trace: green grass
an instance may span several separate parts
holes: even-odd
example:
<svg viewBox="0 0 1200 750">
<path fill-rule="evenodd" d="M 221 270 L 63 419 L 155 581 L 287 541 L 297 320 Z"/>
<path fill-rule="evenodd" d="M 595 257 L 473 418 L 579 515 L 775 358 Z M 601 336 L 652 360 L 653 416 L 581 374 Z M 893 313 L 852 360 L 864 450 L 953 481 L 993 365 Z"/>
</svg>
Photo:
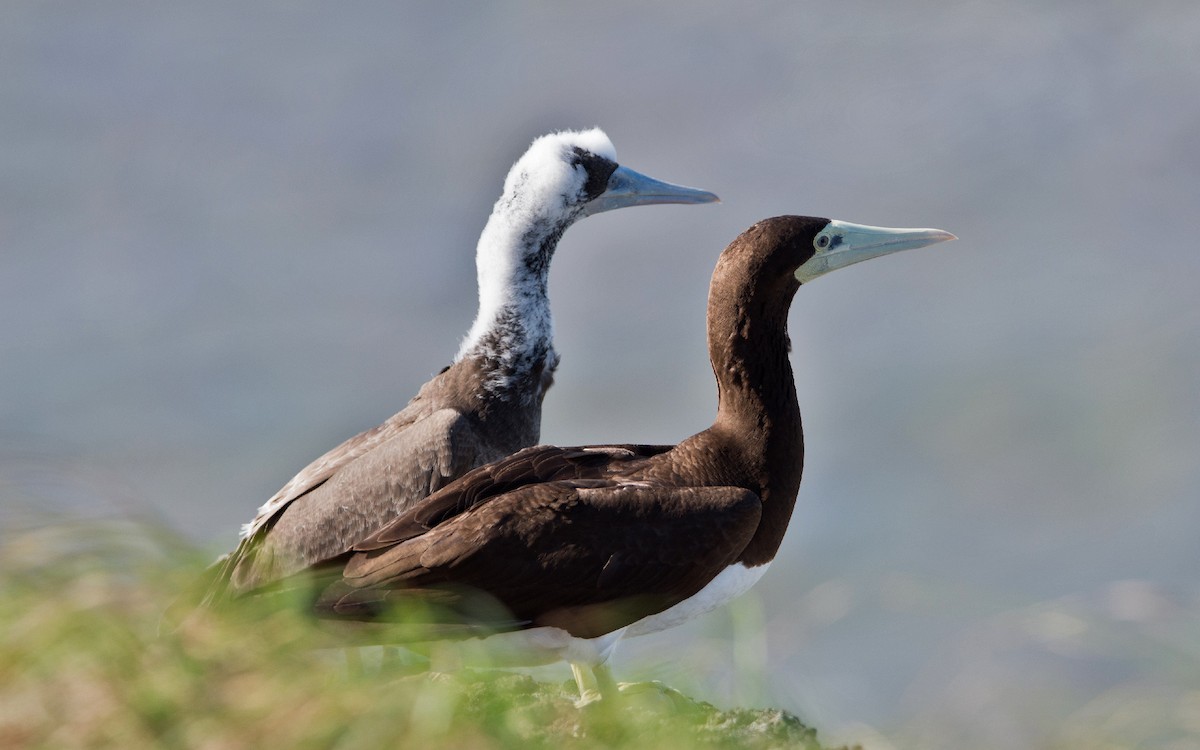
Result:
<svg viewBox="0 0 1200 750">
<path fill-rule="evenodd" d="M 55 524 L 4 534 L 0 546 L 0 748 L 76 747 L 285 748 L 443 747 L 452 748 L 735 748 L 818 747 L 813 731 L 782 711 L 724 710 L 655 689 L 577 710 L 573 683 L 542 683 L 520 673 L 464 671 L 448 675 L 408 674 L 388 666 L 350 667 L 339 636 L 297 612 L 249 603 L 216 613 L 205 611 L 167 625 L 162 613 L 198 576 L 208 560 L 179 539 L 143 524 L 115 522 L 80 525 Z"/>
</svg>

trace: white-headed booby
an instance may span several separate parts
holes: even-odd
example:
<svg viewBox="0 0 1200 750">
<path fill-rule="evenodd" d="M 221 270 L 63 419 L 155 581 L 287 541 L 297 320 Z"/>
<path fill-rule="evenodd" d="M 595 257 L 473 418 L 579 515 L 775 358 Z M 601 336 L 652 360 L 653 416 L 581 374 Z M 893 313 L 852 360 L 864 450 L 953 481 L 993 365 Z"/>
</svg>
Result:
<svg viewBox="0 0 1200 750">
<path fill-rule="evenodd" d="M 570 660 L 582 693 L 588 692 L 590 666 L 603 685 L 612 683 L 603 664 L 621 634 L 642 634 L 670 627 L 719 605 L 749 588 L 767 570 L 785 535 L 800 484 L 804 453 L 801 419 L 790 363 L 786 315 L 800 283 L 864 259 L 953 239 L 954 235 L 934 229 L 885 229 L 809 217 L 785 216 L 760 221 L 735 239 L 720 257 L 711 284 L 707 315 L 709 351 L 718 386 L 718 411 L 714 425 L 674 446 L 618 445 L 565 448 L 539 445 L 472 471 L 355 545 L 338 578 L 317 598 L 318 613 L 350 619 L 374 619 L 404 612 L 405 603 L 434 601 L 442 609 L 435 633 L 449 637 L 501 630 L 489 639 L 520 651 L 529 662 Z M 509 614 L 481 623 L 475 592 L 499 602 Z"/>
<path fill-rule="evenodd" d="M 553 327 L 547 292 L 548 267 L 562 233 L 583 216 L 630 206 L 673 203 L 694 204 L 717 201 L 713 193 L 654 180 L 617 163 L 614 146 L 601 129 L 560 132 L 539 137 L 513 166 L 476 247 L 480 310 L 453 363 L 424 385 L 404 409 L 380 425 L 347 440 L 303 469 L 260 508 L 254 519 L 243 527 L 241 544 L 215 567 L 206 601 L 259 588 L 341 554 L 423 498 L 469 470 L 538 442 L 542 401 L 559 359 L 552 342 Z"/>
</svg>

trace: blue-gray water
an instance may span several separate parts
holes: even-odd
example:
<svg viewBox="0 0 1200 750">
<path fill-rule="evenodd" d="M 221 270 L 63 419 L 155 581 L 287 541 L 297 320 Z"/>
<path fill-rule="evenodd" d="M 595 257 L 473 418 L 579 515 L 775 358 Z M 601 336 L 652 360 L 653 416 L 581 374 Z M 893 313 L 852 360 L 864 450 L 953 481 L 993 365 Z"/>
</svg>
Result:
<svg viewBox="0 0 1200 750">
<path fill-rule="evenodd" d="M 68 513 L 151 512 L 220 551 L 257 506 L 309 459 L 396 411 L 453 354 L 475 311 L 473 246 L 508 167 L 537 134 L 564 127 L 604 126 L 624 162 L 646 174 L 719 192 L 720 206 L 646 208 L 589 218 L 564 236 L 550 279 L 562 365 L 545 409 L 545 442 L 672 442 L 709 424 L 716 399 L 703 342 L 707 278 L 722 247 L 757 218 L 802 212 L 869 224 L 945 227 L 962 240 L 844 270 L 801 290 L 791 316 L 796 373 L 810 447 L 800 502 L 780 558 L 747 603 L 679 631 L 624 644 L 617 672 L 681 682 L 719 703 L 759 701 L 792 709 L 833 737 L 865 739 L 868 747 L 1029 748 L 1101 737 L 1200 743 L 1200 586 L 1200 387 L 1200 252 L 1200 5 L 1184 2 L 819 3 L 613 3 L 586 8 L 537 2 L 483 7 L 397 3 L 6 3 L 0 14 L 0 478 L 9 524 L 31 503 Z"/>
</svg>

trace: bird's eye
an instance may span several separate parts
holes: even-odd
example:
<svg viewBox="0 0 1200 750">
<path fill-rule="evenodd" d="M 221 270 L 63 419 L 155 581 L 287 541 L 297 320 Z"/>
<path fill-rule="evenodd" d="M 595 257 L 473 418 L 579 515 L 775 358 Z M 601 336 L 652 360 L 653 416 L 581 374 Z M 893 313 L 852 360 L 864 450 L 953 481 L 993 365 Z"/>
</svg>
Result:
<svg viewBox="0 0 1200 750">
<path fill-rule="evenodd" d="M 819 249 L 824 249 L 829 247 L 830 243 L 830 239 L 828 235 L 821 235 L 816 238 L 814 245 Z"/>
</svg>

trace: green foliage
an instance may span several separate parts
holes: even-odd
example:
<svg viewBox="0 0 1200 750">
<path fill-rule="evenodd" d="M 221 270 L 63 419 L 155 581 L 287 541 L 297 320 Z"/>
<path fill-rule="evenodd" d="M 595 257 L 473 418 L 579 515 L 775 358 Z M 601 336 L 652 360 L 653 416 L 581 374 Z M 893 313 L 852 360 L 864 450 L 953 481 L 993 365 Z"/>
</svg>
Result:
<svg viewBox="0 0 1200 750">
<path fill-rule="evenodd" d="M 181 541 L 138 524 L 55 525 L 7 535 L 0 553 L 0 747 L 360 748 L 369 747 L 536 748 L 818 747 L 813 731 L 780 710 L 720 710 L 656 685 L 578 710 L 573 683 L 547 684 L 525 675 L 493 671 L 415 672 L 388 663 L 365 668 L 356 649 L 339 648 L 350 637 L 289 609 L 247 602 L 215 612 L 173 607 L 187 616 L 163 618 L 174 598 L 200 576 L 205 561 Z"/>
</svg>

